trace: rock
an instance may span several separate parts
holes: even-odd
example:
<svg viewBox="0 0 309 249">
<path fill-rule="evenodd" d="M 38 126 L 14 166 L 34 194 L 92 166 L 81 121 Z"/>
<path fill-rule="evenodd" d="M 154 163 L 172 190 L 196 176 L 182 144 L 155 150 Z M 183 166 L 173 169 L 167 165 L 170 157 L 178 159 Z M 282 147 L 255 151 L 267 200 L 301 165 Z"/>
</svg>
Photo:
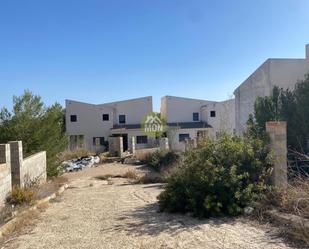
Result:
<svg viewBox="0 0 309 249">
<path fill-rule="evenodd" d="M 254 210 L 254 208 L 250 207 L 245 207 L 244 209 L 244 213 L 247 215 L 251 215 Z"/>
</svg>

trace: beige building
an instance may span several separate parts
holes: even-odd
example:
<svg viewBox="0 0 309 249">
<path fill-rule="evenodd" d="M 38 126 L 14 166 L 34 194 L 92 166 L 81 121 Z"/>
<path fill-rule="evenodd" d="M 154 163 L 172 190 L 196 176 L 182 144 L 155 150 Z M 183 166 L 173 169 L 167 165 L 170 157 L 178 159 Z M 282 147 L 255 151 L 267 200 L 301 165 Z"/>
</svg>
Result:
<svg viewBox="0 0 309 249">
<path fill-rule="evenodd" d="M 141 129 L 141 122 L 148 112 L 152 112 L 152 96 L 147 97 L 139 98 L 115 102 L 96 105 L 70 100 L 66 100 L 66 131 L 70 139 L 70 148 L 75 149 L 80 147 L 83 148 L 98 152 L 103 151 L 109 136 L 123 136 L 123 146 L 124 150 L 129 149 L 132 138 L 134 135 L 136 138 L 137 147 L 145 147 L 148 142 L 148 138 Z"/>
<path fill-rule="evenodd" d="M 165 118 L 168 126 L 167 135 L 169 139 L 169 145 L 172 150 L 180 151 L 184 150 L 184 143 L 186 139 L 196 139 L 204 136 L 215 137 L 216 133 L 223 130 L 232 134 L 235 128 L 234 123 L 235 117 L 234 112 L 235 108 L 234 103 L 234 99 L 222 102 L 211 101 L 171 96 L 165 96 L 161 98 L 161 116 Z"/>
<path fill-rule="evenodd" d="M 250 114 L 254 112 L 254 105 L 255 101 L 258 96 L 269 96 L 274 86 L 278 86 L 287 89 L 293 89 L 297 81 L 304 79 L 304 75 L 309 72 L 309 43 L 306 47 L 306 57 L 302 59 L 274 59 L 272 58 L 268 59 L 253 73 L 234 91 L 235 99 L 235 107 L 236 115 L 235 117 L 236 129 L 238 133 L 242 133 L 246 127 L 246 123 Z"/>
</svg>

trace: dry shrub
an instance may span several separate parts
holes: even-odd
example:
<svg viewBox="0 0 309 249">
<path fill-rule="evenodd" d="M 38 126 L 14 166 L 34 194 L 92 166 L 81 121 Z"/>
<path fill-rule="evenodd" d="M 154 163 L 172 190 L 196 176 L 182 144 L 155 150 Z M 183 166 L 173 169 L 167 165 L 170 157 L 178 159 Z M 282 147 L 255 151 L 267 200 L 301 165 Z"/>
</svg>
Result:
<svg viewBox="0 0 309 249">
<path fill-rule="evenodd" d="M 269 190 L 265 198 L 261 203 L 264 207 L 264 209 L 275 208 L 279 211 L 286 213 L 288 213 L 299 216 L 304 218 L 309 219 L 309 179 L 303 178 L 298 177 L 290 182 L 286 188 L 279 189 L 273 188 Z"/>
<path fill-rule="evenodd" d="M 295 177 L 291 180 L 286 188 L 280 188 L 282 189 L 274 188 L 270 189 L 263 199 L 256 205 L 255 210 L 255 214 L 259 220 L 263 220 L 268 221 L 270 216 L 267 215 L 267 211 L 273 209 L 277 210 L 282 213 L 294 215 L 300 218 L 296 228 L 292 223 L 290 225 L 285 223 L 284 221 L 280 222 L 281 233 L 283 234 L 295 242 L 299 242 L 303 243 L 307 246 L 309 246 L 309 232 L 308 225 L 304 226 L 306 221 L 308 224 L 309 214 L 309 177 Z"/>
<path fill-rule="evenodd" d="M 162 177 L 158 176 L 153 176 L 150 174 L 146 174 L 142 176 L 137 179 L 134 183 L 137 184 L 147 184 L 156 183 L 160 183 L 164 182 L 164 179 Z"/>
<path fill-rule="evenodd" d="M 123 174 L 123 177 L 126 178 L 135 180 L 138 179 L 138 173 L 137 175 L 136 171 L 132 170 L 128 170 L 127 172 Z"/>
<path fill-rule="evenodd" d="M 110 174 L 105 174 L 107 175 L 99 175 L 94 177 L 95 179 L 100 180 L 108 180 L 110 178 L 114 177 L 114 176 Z"/>
<path fill-rule="evenodd" d="M 134 157 L 138 160 L 142 162 L 143 162 L 147 159 L 146 158 L 148 155 L 153 153 L 159 149 L 157 148 L 150 148 L 146 149 L 139 149 L 135 151 L 135 153 Z"/>
<path fill-rule="evenodd" d="M 85 149 L 79 149 L 75 150 L 72 150 L 74 151 L 68 150 L 64 151 L 59 154 L 58 157 L 59 161 L 61 162 L 73 159 L 76 159 L 82 157 L 94 156 L 96 155 L 95 153 Z"/>
<path fill-rule="evenodd" d="M 33 189 L 16 187 L 15 185 L 12 190 L 11 195 L 7 197 L 7 203 L 13 205 L 32 205 L 36 199 L 36 194 L 34 190 Z"/>
<path fill-rule="evenodd" d="M 106 162 L 110 156 L 110 153 L 108 152 L 104 152 L 100 154 L 99 153 L 99 157 L 101 161 L 102 162 Z"/>
</svg>

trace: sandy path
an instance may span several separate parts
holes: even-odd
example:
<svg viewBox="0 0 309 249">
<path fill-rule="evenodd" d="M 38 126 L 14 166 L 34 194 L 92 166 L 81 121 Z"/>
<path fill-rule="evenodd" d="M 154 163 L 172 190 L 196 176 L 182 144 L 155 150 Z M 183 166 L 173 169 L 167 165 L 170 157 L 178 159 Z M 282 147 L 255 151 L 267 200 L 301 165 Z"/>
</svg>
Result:
<svg viewBox="0 0 309 249">
<path fill-rule="evenodd" d="M 108 248 L 114 249 L 121 248 L 131 249 L 157 248 L 232 249 L 242 248 L 247 249 L 256 249 L 261 248 L 265 249 L 290 248 L 278 238 L 273 237 L 265 228 L 254 226 L 248 221 L 243 218 L 239 219 L 225 219 L 197 220 L 187 216 L 166 214 L 157 212 L 156 196 L 162 191 L 160 184 L 142 185 L 127 185 L 124 179 L 114 179 L 114 185 L 106 185 L 106 181 L 94 180 L 93 176 L 108 173 L 124 173 L 130 166 L 125 168 L 121 165 L 111 165 L 111 164 L 70 175 L 70 187 L 64 194 L 58 202 L 54 202 L 41 216 L 37 224 L 30 233 L 22 235 L 8 244 L 5 248 L 31 249 L 40 248 L 44 249 L 77 248 L 85 248 L 89 249 Z"/>
</svg>

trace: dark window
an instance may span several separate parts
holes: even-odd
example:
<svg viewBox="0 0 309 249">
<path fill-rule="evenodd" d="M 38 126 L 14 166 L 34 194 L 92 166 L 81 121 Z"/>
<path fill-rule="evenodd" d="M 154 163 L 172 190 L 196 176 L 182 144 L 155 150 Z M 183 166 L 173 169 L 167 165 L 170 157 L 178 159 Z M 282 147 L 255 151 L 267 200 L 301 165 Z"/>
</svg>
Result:
<svg viewBox="0 0 309 249">
<path fill-rule="evenodd" d="M 137 136 L 136 139 L 136 143 L 139 144 L 147 144 L 148 142 L 148 137 L 146 136 Z"/>
<path fill-rule="evenodd" d="M 179 142 L 185 141 L 186 139 L 190 139 L 190 135 L 188 134 L 179 134 Z"/>
<path fill-rule="evenodd" d="M 77 115 L 71 115 L 70 117 L 70 121 L 73 122 L 77 122 Z"/>
<path fill-rule="evenodd" d="M 193 114 L 193 121 L 199 121 L 199 113 L 195 112 Z"/>
<path fill-rule="evenodd" d="M 211 111 L 210 114 L 211 117 L 216 117 L 216 111 Z"/>
<path fill-rule="evenodd" d="M 126 116 L 124 115 L 119 115 L 119 124 L 125 124 L 126 122 Z"/>
<path fill-rule="evenodd" d="M 103 114 L 103 121 L 109 121 L 109 114 Z"/>
<path fill-rule="evenodd" d="M 103 146 L 104 144 L 104 137 L 93 137 L 93 145 L 96 146 Z"/>
</svg>

